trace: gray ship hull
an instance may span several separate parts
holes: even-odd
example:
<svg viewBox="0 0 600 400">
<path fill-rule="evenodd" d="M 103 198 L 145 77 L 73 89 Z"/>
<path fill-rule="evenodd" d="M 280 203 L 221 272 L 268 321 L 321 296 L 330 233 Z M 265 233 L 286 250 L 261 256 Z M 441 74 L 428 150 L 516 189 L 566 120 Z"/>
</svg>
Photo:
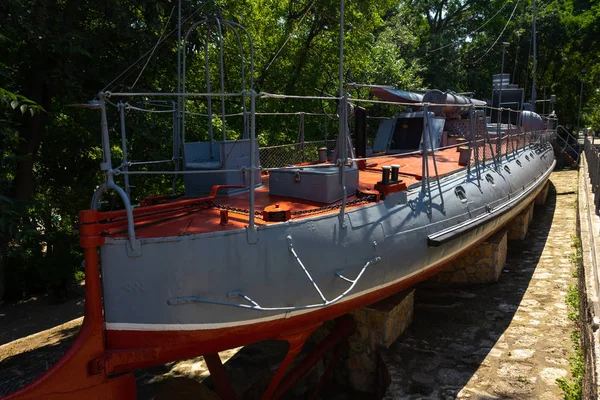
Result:
<svg viewBox="0 0 600 400">
<path fill-rule="evenodd" d="M 328 315 L 323 309 L 331 308 L 344 309 L 343 304 L 357 304 L 362 297 L 377 300 L 378 294 L 442 265 L 500 229 L 531 202 L 542 188 L 555 164 L 552 147 L 548 144 L 535 148 L 528 148 L 509 155 L 498 170 L 491 165 L 481 168 L 481 180 L 477 180 L 475 172 L 462 170 L 441 179 L 443 202 L 435 184 L 431 188 L 431 199 L 418 187 L 390 195 L 383 201 L 349 211 L 345 215 L 345 227 L 341 226 L 338 213 L 258 227 L 258 243 L 250 244 L 245 230 L 153 239 L 141 239 L 141 256 L 128 257 L 125 239 L 107 239 L 101 250 L 101 256 L 105 317 L 107 333 L 122 331 L 196 331 L 249 328 L 256 324 L 286 320 L 297 316 Z M 339 276 L 357 281 L 350 292 L 339 297 L 353 285 Z M 463 187 L 466 199 L 456 195 L 457 186 Z M 323 298 L 331 302 L 323 306 Z"/>
</svg>

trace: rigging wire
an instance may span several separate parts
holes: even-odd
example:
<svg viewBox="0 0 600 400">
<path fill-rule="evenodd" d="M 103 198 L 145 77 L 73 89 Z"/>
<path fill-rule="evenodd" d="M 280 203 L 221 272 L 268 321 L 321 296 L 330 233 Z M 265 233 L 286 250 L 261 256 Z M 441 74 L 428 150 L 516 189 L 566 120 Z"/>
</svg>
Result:
<svg viewBox="0 0 600 400">
<path fill-rule="evenodd" d="M 314 0 L 310 5 L 302 16 L 295 28 L 293 29 L 292 30 L 282 45 L 273 57 L 265 69 L 263 73 L 263 75 L 267 72 L 273 63 L 278 57 L 280 53 L 289 41 L 294 34 L 296 30 L 302 23 L 304 19 L 310 10 L 313 6 L 315 4 L 316 0 Z"/>
<path fill-rule="evenodd" d="M 515 52 L 514 61 L 514 65 L 512 77 L 514 83 L 516 79 L 516 73 L 518 62 L 518 58 L 520 47 L 520 42 L 521 36 L 522 35 L 518 34 L 517 39 L 517 44 Z"/>
<path fill-rule="evenodd" d="M 494 42 L 480 58 L 469 64 L 473 65 L 477 64 L 480 61 L 488 54 L 497 43 L 505 31 L 513 17 L 520 1 L 521 0 L 517 0 L 517 1 L 509 18 L 507 22 L 504 27 L 500 33 L 496 38 Z"/>
<path fill-rule="evenodd" d="M 142 75 L 144 71 L 152 57 L 154 53 L 161 41 L 161 40 L 165 33 L 175 9 L 175 6 L 174 6 L 164 26 L 158 41 L 156 43 L 138 76 L 134 82 L 130 87 L 131 90 L 135 86 Z"/>
<path fill-rule="evenodd" d="M 530 72 L 530 60 L 532 55 L 533 31 L 531 36 L 530 34 L 530 36 L 529 47 L 527 60 L 526 65 L 527 65 L 525 77 L 525 81 L 523 86 L 524 90 L 523 88 L 525 94 L 527 93 L 529 76 Z"/>
<path fill-rule="evenodd" d="M 466 39 L 466 37 L 467 37 L 471 36 L 479 31 L 483 28 L 497 16 L 508 4 L 512 2 L 512 0 L 507 0 L 501 8 L 489 19 L 476 29 L 471 32 L 467 34 L 466 34 L 464 38 L 457 39 L 445 45 L 435 49 L 429 51 L 429 53 L 432 53 L 441 50 L 450 46 L 456 43 Z"/>
<path fill-rule="evenodd" d="M 120 74 L 113 80 L 102 89 L 102 91 L 106 91 L 112 85 L 122 77 L 132 68 L 145 58 L 149 54 L 154 50 L 149 50 L 128 67 Z M 194 11 L 191 15 L 181 22 L 182 24 L 186 22 L 192 18 L 202 10 L 207 3 L 203 3 L 196 11 Z M 171 31 L 161 40 L 156 44 L 158 45 L 162 44 L 165 40 L 178 30 L 177 28 Z"/>
</svg>

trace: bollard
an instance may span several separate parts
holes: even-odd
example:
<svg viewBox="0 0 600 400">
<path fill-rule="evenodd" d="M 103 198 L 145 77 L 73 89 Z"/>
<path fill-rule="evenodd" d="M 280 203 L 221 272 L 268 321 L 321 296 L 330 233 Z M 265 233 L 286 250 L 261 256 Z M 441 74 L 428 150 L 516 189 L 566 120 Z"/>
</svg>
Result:
<svg viewBox="0 0 600 400">
<path fill-rule="evenodd" d="M 381 183 L 385 185 L 389 184 L 390 182 L 390 175 L 391 167 L 389 166 L 382 166 L 382 179 Z"/>
<path fill-rule="evenodd" d="M 391 182 L 397 182 L 398 180 L 399 170 L 400 166 L 398 165 L 391 165 Z"/>
</svg>

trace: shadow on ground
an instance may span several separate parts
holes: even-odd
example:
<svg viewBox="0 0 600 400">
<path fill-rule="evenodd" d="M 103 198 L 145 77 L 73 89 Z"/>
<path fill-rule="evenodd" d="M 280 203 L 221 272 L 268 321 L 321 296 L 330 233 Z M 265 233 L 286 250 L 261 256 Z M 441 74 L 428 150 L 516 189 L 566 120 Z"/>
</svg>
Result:
<svg viewBox="0 0 600 400">
<path fill-rule="evenodd" d="M 507 264 L 496 284 L 474 285 L 457 288 L 449 286 L 433 286 L 426 283 L 418 286 L 415 295 L 414 322 L 404 334 L 386 353 L 387 363 L 393 382 L 388 391 L 388 398 L 402 398 L 409 399 L 426 398 L 455 399 L 461 390 L 468 383 L 490 352 L 499 351 L 493 348 L 512 321 L 528 287 L 547 240 L 556 206 L 556 187 L 551 183 L 546 205 L 541 207 L 536 206 L 527 237 L 522 241 L 508 241 Z M 522 336 L 526 337 L 528 332 L 524 329 Z M 496 397 L 479 397 L 492 399 Z"/>
<path fill-rule="evenodd" d="M 7 346 L 2 346 L 2 352 L 0 359 L 0 398 L 18 390 L 34 380 L 44 372 L 52 367 L 68 349 L 73 341 L 79 329 L 80 324 L 80 320 L 76 320 L 46 336 L 40 337 L 43 343 L 31 343 L 27 345 L 32 349 L 24 351 L 21 347 L 12 349 Z"/>
<path fill-rule="evenodd" d="M 56 301 L 51 295 L 43 295 L 31 298 L 27 300 L 14 303 L 5 303 L 0 308 L 0 345 L 2 345 L 33 334 L 55 327 L 79 317 L 83 316 L 84 306 L 84 285 L 78 284 L 68 291 L 67 297 L 67 301 Z M 3 356 L 0 352 L 0 360 Z"/>
</svg>

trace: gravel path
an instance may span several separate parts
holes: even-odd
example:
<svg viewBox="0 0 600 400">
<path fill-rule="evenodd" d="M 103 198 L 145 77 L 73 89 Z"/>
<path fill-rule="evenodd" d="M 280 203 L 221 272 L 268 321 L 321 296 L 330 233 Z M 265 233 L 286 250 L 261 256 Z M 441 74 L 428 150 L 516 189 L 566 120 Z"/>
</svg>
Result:
<svg viewBox="0 0 600 400">
<path fill-rule="evenodd" d="M 526 240 L 508 243 L 507 265 L 497 284 L 454 288 L 424 287 L 416 290 L 414 323 L 390 349 L 385 356 L 393 381 L 386 394 L 386 399 L 562 399 L 562 394 L 555 379 L 570 377 L 569 357 L 572 352 L 571 334 L 575 329 L 574 323 L 569 320 L 565 298 L 568 286 L 577 284 L 571 263 L 572 235 L 576 235 L 576 211 L 574 206 L 576 197 L 577 171 L 558 171 L 551 174 L 552 186 L 545 206 L 536 207 L 533 221 Z"/>
</svg>

